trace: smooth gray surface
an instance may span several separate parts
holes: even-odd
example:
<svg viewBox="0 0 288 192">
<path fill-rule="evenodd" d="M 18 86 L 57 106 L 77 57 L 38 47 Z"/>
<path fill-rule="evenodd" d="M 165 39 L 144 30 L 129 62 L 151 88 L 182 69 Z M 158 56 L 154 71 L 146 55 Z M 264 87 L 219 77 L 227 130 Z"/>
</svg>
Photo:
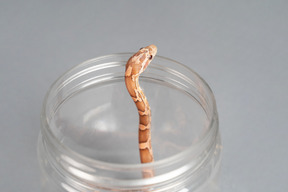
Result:
<svg viewBox="0 0 288 192">
<path fill-rule="evenodd" d="M 132 51 L 151 43 L 157 44 L 159 50 L 158 54 L 177 60 L 191 67 L 205 79 L 214 91 L 218 107 L 223 144 L 222 192 L 271 191 L 287 191 L 288 165 L 288 96 L 288 5 L 287 1 L 176 1 L 167 0 L 149 1 L 81 1 L 74 0 L 66 1 L 26 1 L 0 1 L 0 8 L 0 142 L 0 190 L 4 192 L 21 191 L 40 191 L 39 173 L 37 161 L 36 146 L 40 125 L 40 112 L 43 98 L 51 83 L 59 76 L 74 65 L 91 58 L 112 53 Z"/>
</svg>

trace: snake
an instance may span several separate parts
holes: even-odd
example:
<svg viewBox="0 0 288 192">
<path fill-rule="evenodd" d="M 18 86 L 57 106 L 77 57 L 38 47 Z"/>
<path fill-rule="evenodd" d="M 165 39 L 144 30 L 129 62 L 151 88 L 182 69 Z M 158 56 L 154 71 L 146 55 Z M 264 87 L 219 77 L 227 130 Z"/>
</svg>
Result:
<svg viewBox="0 0 288 192">
<path fill-rule="evenodd" d="M 125 71 L 125 81 L 126 87 L 137 108 L 139 116 L 139 120 L 138 139 L 139 145 L 140 159 L 141 163 L 149 163 L 154 161 L 153 153 L 151 143 L 151 112 L 149 104 L 145 95 L 139 84 L 139 77 L 141 73 L 143 73 L 157 53 L 157 48 L 154 44 L 141 48 L 140 50 L 130 57 L 126 64 Z"/>
</svg>

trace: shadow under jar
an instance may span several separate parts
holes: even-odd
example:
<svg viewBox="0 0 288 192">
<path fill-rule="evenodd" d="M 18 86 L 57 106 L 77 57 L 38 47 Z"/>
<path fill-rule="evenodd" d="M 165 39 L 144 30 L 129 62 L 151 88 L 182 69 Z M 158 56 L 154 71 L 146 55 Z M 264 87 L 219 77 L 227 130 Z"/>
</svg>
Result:
<svg viewBox="0 0 288 192">
<path fill-rule="evenodd" d="M 89 60 L 73 68 L 60 77 L 51 87 L 45 98 L 41 117 L 42 125 L 38 145 L 38 156 L 42 173 L 43 191 L 93 192 L 98 191 L 167 191 L 171 192 L 204 191 L 218 191 L 217 174 L 220 166 L 221 154 L 221 144 L 218 126 L 218 117 L 215 100 L 212 91 L 202 78 L 189 68 L 173 60 L 157 55 L 146 70 L 140 77 L 140 85 L 143 89 L 151 108 L 152 116 L 152 145 L 155 162 L 141 165 L 139 158 L 138 143 L 138 113 L 134 103 L 126 89 L 124 81 L 125 65 L 132 53 L 123 53 L 104 56 Z M 154 176 L 150 178 L 142 178 L 142 169 L 149 169 L 154 170 Z"/>
</svg>

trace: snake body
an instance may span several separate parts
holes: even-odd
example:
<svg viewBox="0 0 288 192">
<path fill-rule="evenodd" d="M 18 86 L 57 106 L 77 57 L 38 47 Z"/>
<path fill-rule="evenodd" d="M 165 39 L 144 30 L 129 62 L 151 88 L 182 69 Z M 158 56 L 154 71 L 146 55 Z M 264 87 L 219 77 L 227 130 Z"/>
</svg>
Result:
<svg viewBox="0 0 288 192">
<path fill-rule="evenodd" d="M 157 47 L 154 45 L 149 45 L 149 46 L 142 48 L 130 58 L 127 62 L 125 72 L 125 81 L 126 87 L 130 95 L 135 103 L 138 110 L 139 118 L 139 132 L 138 136 L 139 146 L 140 157 L 141 163 L 148 163 L 153 161 L 153 155 L 151 143 L 151 112 L 149 104 L 146 97 L 143 92 L 139 84 L 139 76 L 147 67 L 156 54 L 157 52 Z"/>
</svg>

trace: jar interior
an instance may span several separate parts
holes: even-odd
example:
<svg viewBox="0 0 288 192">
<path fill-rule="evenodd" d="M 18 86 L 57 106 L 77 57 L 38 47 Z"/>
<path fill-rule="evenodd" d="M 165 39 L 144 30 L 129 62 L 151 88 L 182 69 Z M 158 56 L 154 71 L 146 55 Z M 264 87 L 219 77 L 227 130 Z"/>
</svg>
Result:
<svg viewBox="0 0 288 192">
<path fill-rule="evenodd" d="M 104 67 L 105 70 L 91 70 L 81 74 L 81 80 L 75 77 L 73 81 L 63 86 L 64 81 L 58 84 L 56 95 L 50 102 L 54 102 L 53 108 L 47 109 L 50 116 L 48 120 L 49 127 L 53 134 L 60 143 L 75 152 L 89 158 L 100 161 L 118 164 L 140 164 L 138 145 L 138 113 L 135 105 L 128 93 L 125 86 L 124 77 L 125 62 L 123 61 L 114 66 L 112 70 L 108 70 Z M 201 96 L 197 83 L 188 85 L 193 87 L 187 91 L 186 80 L 177 76 L 152 64 L 140 77 L 140 84 L 147 98 L 151 108 L 152 118 L 152 124 L 151 128 L 152 134 L 152 145 L 155 161 L 162 160 L 170 157 L 182 152 L 201 140 L 208 130 L 210 120 L 205 109 L 206 103 Z M 156 71 L 161 69 L 161 73 Z"/>
</svg>

